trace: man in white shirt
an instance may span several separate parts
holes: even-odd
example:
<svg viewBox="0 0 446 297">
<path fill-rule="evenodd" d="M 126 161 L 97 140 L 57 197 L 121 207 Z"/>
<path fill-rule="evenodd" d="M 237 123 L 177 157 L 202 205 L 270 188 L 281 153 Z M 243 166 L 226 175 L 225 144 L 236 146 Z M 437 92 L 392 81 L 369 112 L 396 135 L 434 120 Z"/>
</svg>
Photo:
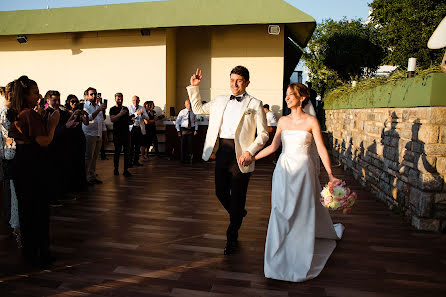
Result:
<svg viewBox="0 0 446 297">
<path fill-rule="evenodd" d="M 131 142 L 130 149 L 130 162 L 131 162 L 129 167 L 138 166 L 143 166 L 139 161 L 140 150 L 142 141 L 143 135 L 146 135 L 144 119 L 149 120 L 149 117 L 146 112 L 143 106 L 139 106 L 140 100 L 136 95 L 132 97 L 132 102 L 133 104 L 128 107 L 130 116 L 134 118 L 134 124 L 129 126 Z"/>
<path fill-rule="evenodd" d="M 107 142 L 106 128 L 102 111 L 106 109 L 106 104 L 98 105 L 97 102 L 97 92 L 95 88 L 89 87 L 86 91 L 86 98 L 89 100 L 85 102 L 84 109 L 88 114 L 90 121 L 89 125 L 82 124 L 82 128 L 86 138 L 86 156 L 85 154 L 87 180 L 90 185 L 97 184 L 103 184 L 96 176 L 96 163 L 102 142 L 102 137 L 105 137 L 105 141 Z"/>
<path fill-rule="evenodd" d="M 192 163 L 193 157 L 193 136 L 197 134 L 198 128 L 198 123 L 196 117 L 194 113 L 191 109 L 191 103 L 188 98 L 185 102 L 185 109 L 181 110 L 178 115 L 176 121 L 176 128 L 178 132 L 178 137 L 182 138 L 181 139 L 180 150 L 181 157 L 181 162 L 187 162 Z"/>
<path fill-rule="evenodd" d="M 277 126 L 277 119 L 274 113 L 269 110 L 269 106 L 270 105 L 267 104 L 263 105 L 264 110 L 266 114 L 267 125 L 270 126 Z"/>
<path fill-rule="evenodd" d="M 230 215 L 230 223 L 227 229 L 227 241 L 224 252 L 225 256 L 236 251 L 238 240 L 238 231 L 246 214 L 245 206 L 247 189 L 251 173 L 254 169 L 254 155 L 264 146 L 268 139 L 266 120 L 262 102 L 246 93 L 246 88 L 249 84 L 249 70 L 242 66 L 237 66 L 230 72 L 230 87 L 233 95 L 219 96 L 210 102 L 203 105 L 198 86 L 202 79 L 202 72 L 198 69 L 190 80 L 191 85 L 186 87 L 192 104 L 192 108 L 195 114 L 210 114 L 208 127 L 203 154 L 203 158 L 206 162 L 212 153 L 216 150 L 215 183 L 216 195 Z"/>
</svg>

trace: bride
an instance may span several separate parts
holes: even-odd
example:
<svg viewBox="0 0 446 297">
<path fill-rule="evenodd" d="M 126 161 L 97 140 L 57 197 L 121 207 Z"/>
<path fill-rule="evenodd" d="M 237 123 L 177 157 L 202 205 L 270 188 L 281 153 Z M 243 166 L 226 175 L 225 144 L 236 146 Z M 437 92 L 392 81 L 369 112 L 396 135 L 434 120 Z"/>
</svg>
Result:
<svg viewBox="0 0 446 297">
<path fill-rule="evenodd" d="M 319 275 L 336 245 L 336 240 L 341 238 L 344 227 L 340 224 L 333 225 L 328 210 L 322 206 L 319 200 L 321 188 L 318 176 L 319 170 L 319 156 L 312 157 L 312 143 L 314 139 L 319 155 L 331 181 L 337 180 L 332 173 L 328 153 L 324 145 L 319 124 L 316 118 L 307 113 L 314 113 L 311 103 L 309 104 L 309 89 L 301 83 L 293 83 L 288 86 L 286 97 L 287 106 L 291 109 L 291 114 L 280 118 L 275 136 L 270 146 L 266 147 L 255 156 L 255 161 L 265 157 L 276 151 L 282 142 L 282 151 L 273 174 L 271 200 L 271 210 L 265 247 L 264 268 L 264 273 L 267 278 L 289 281 L 299 282 L 314 278 Z"/>
</svg>

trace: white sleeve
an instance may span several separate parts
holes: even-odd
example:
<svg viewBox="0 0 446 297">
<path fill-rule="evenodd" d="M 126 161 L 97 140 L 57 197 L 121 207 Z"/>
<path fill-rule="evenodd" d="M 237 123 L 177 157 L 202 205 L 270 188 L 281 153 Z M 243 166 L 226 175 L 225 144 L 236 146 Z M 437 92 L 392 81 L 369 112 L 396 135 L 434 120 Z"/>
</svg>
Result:
<svg viewBox="0 0 446 297">
<path fill-rule="evenodd" d="M 176 130 L 179 132 L 180 130 L 182 118 L 183 117 L 182 114 L 182 110 L 181 110 L 178 115 L 175 123 Z"/>
</svg>

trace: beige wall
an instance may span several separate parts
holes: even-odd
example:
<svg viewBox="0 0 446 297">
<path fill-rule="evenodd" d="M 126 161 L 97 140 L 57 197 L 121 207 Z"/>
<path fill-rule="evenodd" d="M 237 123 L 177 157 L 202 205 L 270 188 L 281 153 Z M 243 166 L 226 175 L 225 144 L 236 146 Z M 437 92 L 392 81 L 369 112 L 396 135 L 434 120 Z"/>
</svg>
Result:
<svg viewBox="0 0 446 297">
<path fill-rule="evenodd" d="M 82 98 L 83 91 L 88 87 L 92 86 L 98 89 L 102 96 L 114 102 L 113 94 L 119 91 L 123 93 L 126 106 L 130 104 L 132 95 L 139 95 L 142 101 L 153 99 L 156 105 L 164 107 L 166 100 L 166 37 L 165 30 L 151 30 L 151 36 L 141 36 L 139 30 L 123 30 L 121 31 L 95 32 L 68 34 L 29 35 L 27 44 L 18 44 L 14 37 L 6 36 L 0 36 L 0 59 L 2 66 L 0 73 L 0 85 L 4 85 L 10 81 L 24 74 L 37 81 L 42 95 L 49 89 L 55 89 L 61 91 L 63 102 L 68 94 L 72 93 Z"/>
<path fill-rule="evenodd" d="M 230 93 L 229 84 L 229 73 L 234 66 L 243 65 L 250 69 L 251 83 L 246 91 L 271 106 L 277 105 L 282 110 L 283 66 L 284 40 L 283 27 L 280 35 L 276 36 L 267 34 L 267 25 L 244 25 L 242 26 L 226 26 L 182 28 L 177 30 L 177 108 L 183 108 L 183 102 L 187 95 L 185 88 L 189 83 L 190 77 L 197 67 L 203 69 L 203 81 L 200 88 L 203 100 L 208 101 L 218 95 Z"/>
<path fill-rule="evenodd" d="M 279 36 L 267 34 L 267 25 L 242 25 L 236 26 L 187 27 L 174 29 L 152 29 L 150 36 L 141 36 L 139 30 L 127 30 L 80 33 L 29 35 L 27 44 L 18 44 L 14 36 L 0 36 L 0 59 L 2 63 L 0 74 L 0 85 L 3 85 L 25 73 L 37 81 L 42 94 L 51 89 L 60 90 L 63 100 L 70 92 L 81 98 L 86 87 L 93 86 L 106 98 L 112 101 L 114 93 L 119 91 L 123 93 L 126 106 L 130 104 L 132 95 L 139 95 L 142 101 L 153 100 L 158 107 L 165 108 L 168 116 L 169 106 L 175 106 L 177 114 L 184 106 L 184 100 L 188 97 L 185 88 L 189 83 L 190 77 L 197 67 L 202 68 L 204 77 L 201 87 L 202 99 L 208 101 L 218 95 L 230 93 L 229 84 L 229 73 L 235 65 L 244 65 L 250 70 L 251 82 L 247 90 L 251 94 L 277 110 L 282 108 L 282 95 L 284 38 L 283 27 Z"/>
<path fill-rule="evenodd" d="M 188 96 L 185 88 L 189 85 L 191 75 L 195 72 L 196 68 L 202 69 L 204 77 L 200 87 L 201 94 L 203 98 L 209 98 L 210 96 L 211 81 L 210 77 L 211 73 L 211 50 L 210 46 L 211 34 L 211 27 L 187 27 L 177 29 L 177 66 L 176 70 L 177 86 L 177 92 L 176 109 L 177 113 L 184 108 L 184 102 Z"/>
<path fill-rule="evenodd" d="M 248 68 L 250 72 L 250 84 L 247 89 L 248 93 L 261 100 L 264 104 L 268 103 L 271 107 L 277 104 L 282 110 L 282 100 L 284 57 L 284 41 L 283 26 L 279 36 L 267 34 L 268 25 L 246 25 L 234 27 L 229 26 L 219 27 L 214 27 L 212 34 L 211 47 L 212 53 L 211 70 L 212 68 L 211 97 L 213 98 L 220 94 L 226 94 L 230 92 L 229 87 L 229 74 L 232 68 L 237 65 L 242 65 Z"/>
</svg>

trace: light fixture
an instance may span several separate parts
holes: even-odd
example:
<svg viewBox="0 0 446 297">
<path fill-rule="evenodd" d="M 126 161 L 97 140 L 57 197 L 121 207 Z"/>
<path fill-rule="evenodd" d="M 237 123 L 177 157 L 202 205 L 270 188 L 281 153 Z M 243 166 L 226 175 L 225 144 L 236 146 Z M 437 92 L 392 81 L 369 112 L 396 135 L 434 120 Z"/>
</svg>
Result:
<svg viewBox="0 0 446 297">
<path fill-rule="evenodd" d="M 278 25 L 269 25 L 268 28 L 268 33 L 272 35 L 279 35 L 280 33 L 280 26 Z"/>
<path fill-rule="evenodd" d="M 408 60 L 407 77 L 414 77 L 415 73 L 416 65 L 416 61 L 417 59 L 413 57 L 409 58 Z"/>
<path fill-rule="evenodd" d="M 140 30 L 141 35 L 144 36 L 150 36 L 150 29 L 146 28 L 144 28 Z"/>
<path fill-rule="evenodd" d="M 27 43 L 27 37 L 24 35 L 18 35 L 17 38 L 17 40 L 20 44 Z"/>
</svg>

